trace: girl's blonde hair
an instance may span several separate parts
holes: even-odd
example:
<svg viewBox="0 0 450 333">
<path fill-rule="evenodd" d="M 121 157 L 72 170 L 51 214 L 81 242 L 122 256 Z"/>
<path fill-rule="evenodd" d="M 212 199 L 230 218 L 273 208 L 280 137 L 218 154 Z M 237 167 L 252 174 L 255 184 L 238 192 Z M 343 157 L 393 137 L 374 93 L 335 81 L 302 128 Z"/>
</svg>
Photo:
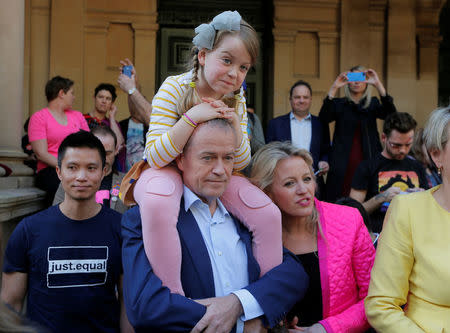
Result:
<svg viewBox="0 0 450 333">
<path fill-rule="evenodd" d="M 213 46 L 212 51 L 217 48 L 226 36 L 238 36 L 242 41 L 251 58 L 251 65 L 255 64 L 257 60 L 259 51 L 259 39 L 257 34 L 253 27 L 246 22 L 245 20 L 241 19 L 239 31 L 218 30 L 216 33 Z M 189 85 L 189 86 L 177 105 L 177 112 L 181 115 L 195 105 L 202 102 L 196 91 L 194 86 Z M 191 56 L 188 65 L 188 70 L 192 70 L 192 82 L 198 82 L 198 73 L 200 69 L 200 65 L 198 59 L 198 52 L 200 51 L 198 47 L 194 46 L 191 50 Z M 225 97 L 221 99 L 230 107 L 237 109 L 238 104 L 236 99 L 233 95 L 232 97 Z M 233 93 L 235 94 L 239 94 L 239 89 Z"/>
<path fill-rule="evenodd" d="M 372 90 L 370 85 L 366 83 L 366 88 L 364 93 L 360 100 L 361 102 L 365 99 L 364 103 L 363 108 L 368 108 L 370 104 L 372 96 Z M 351 91 L 348 84 L 346 84 L 344 88 L 345 95 L 348 100 L 351 101 L 355 102 L 352 97 Z M 362 72 L 367 70 L 364 66 L 359 65 L 352 67 L 349 72 Z"/>
<path fill-rule="evenodd" d="M 297 148 L 287 141 L 283 142 L 274 141 L 260 148 L 254 156 L 253 156 L 251 164 L 250 181 L 255 185 L 265 192 L 270 192 L 270 188 L 273 182 L 275 171 L 277 166 L 280 161 L 293 157 L 298 157 L 304 160 L 310 170 L 314 183 L 315 179 L 313 167 L 313 159 L 310 153 L 304 149 Z M 308 222 L 307 227 L 312 233 L 315 233 L 318 226 L 322 237 L 323 235 L 319 221 L 319 215 L 315 206 Z"/>
</svg>

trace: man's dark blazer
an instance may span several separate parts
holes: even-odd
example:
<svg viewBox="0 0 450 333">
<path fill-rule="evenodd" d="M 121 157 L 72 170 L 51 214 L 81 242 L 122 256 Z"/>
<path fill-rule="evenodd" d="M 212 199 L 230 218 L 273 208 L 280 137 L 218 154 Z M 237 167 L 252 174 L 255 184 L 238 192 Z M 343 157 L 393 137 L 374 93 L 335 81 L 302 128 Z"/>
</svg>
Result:
<svg viewBox="0 0 450 333">
<path fill-rule="evenodd" d="M 204 315 L 207 308 L 191 300 L 214 297 L 215 289 L 211 264 L 207 249 L 199 228 L 191 212 L 186 212 L 182 200 L 177 227 L 180 237 L 182 252 L 182 263 L 181 276 L 182 284 L 186 297 L 176 294 L 172 294 L 168 288 L 162 286 L 161 280 L 155 275 L 147 259 L 143 245 L 140 212 L 137 206 L 130 209 L 123 215 L 122 221 L 124 281 L 124 300 L 129 320 L 137 332 L 189 332 Z M 251 233 L 242 225 L 234 220 L 236 224 L 238 233 L 245 244 L 248 258 L 248 271 L 250 284 L 246 288 L 255 298 L 264 311 L 263 323 L 272 326 L 277 324 L 304 294 L 308 285 L 308 277 L 303 268 L 294 255 L 288 251 L 284 250 L 283 263 L 266 273 L 263 277 L 259 278 L 260 271 L 259 266 L 252 254 Z"/>
<path fill-rule="evenodd" d="M 311 142 L 309 150 L 313 158 L 313 165 L 315 170 L 318 170 L 317 165 L 319 161 L 328 161 L 328 155 L 330 148 L 330 136 L 328 127 L 324 127 L 317 116 L 311 115 L 311 123 L 312 127 L 311 138 Z M 269 123 L 266 135 L 266 143 L 274 141 L 292 141 L 291 134 L 291 126 L 290 113 L 272 119 Z"/>
</svg>

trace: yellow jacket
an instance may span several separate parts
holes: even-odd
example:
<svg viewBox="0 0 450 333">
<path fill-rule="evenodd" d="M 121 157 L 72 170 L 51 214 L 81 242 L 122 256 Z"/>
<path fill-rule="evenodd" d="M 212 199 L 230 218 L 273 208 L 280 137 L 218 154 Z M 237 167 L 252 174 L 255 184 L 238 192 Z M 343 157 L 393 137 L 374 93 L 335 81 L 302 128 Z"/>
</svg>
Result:
<svg viewBox="0 0 450 333">
<path fill-rule="evenodd" d="M 372 271 L 368 295 L 365 300 L 366 314 L 371 325 L 379 332 L 411 333 L 416 332 L 450 332 L 450 213 L 440 206 L 431 194 L 440 187 L 435 187 L 427 191 L 418 193 L 396 196 L 392 202 L 386 216 L 378 247 L 375 261 Z M 400 307 L 406 303 L 405 311 Z"/>
</svg>

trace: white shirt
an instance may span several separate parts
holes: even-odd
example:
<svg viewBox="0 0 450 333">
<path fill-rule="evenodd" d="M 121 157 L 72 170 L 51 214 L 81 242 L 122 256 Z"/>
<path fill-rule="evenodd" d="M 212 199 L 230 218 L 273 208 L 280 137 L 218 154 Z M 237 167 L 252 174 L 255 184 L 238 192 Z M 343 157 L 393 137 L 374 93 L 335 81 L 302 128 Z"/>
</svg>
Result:
<svg viewBox="0 0 450 333">
<path fill-rule="evenodd" d="M 309 114 L 304 118 L 302 120 L 298 120 L 295 116 L 291 110 L 290 114 L 291 136 L 291 142 L 295 147 L 305 149 L 309 151 L 310 149 L 312 133 L 311 114 Z"/>
<path fill-rule="evenodd" d="M 200 200 L 200 198 L 188 188 L 184 185 L 184 207 L 186 211 L 191 211 L 198 225 L 205 243 L 210 258 L 213 274 L 216 297 L 224 296 L 234 293 L 239 299 L 242 305 L 244 314 L 238 319 L 236 332 L 243 332 L 243 322 L 260 316 L 265 314 L 257 301 L 249 291 L 243 288 L 249 284 L 248 276 L 247 255 L 245 245 L 238 233 L 234 221 L 218 198 L 217 201 L 217 207 L 212 217 L 208 205 Z"/>
</svg>

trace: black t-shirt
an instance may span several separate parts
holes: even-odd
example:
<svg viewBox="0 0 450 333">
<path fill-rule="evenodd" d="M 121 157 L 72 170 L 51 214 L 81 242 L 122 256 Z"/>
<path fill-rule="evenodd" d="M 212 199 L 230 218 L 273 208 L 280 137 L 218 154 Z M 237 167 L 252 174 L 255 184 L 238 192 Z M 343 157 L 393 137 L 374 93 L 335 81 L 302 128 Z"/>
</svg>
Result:
<svg viewBox="0 0 450 333">
<path fill-rule="evenodd" d="M 425 171 L 420 163 L 407 157 L 402 160 L 388 159 L 380 154 L 373 159 L 361 162 L 356 171 L 352 183 L 352 188 L 356 190 L 367 190 L 365 202 L 378 194 L 385 191 L 393 186 L 398 187 L 403 191 L 412 188 L 420 188 L 427 189 L 428 187 Z M 380 232 L 385 214 L 382 209 L 378 209 L 371 214 L 371 218 L 374 232 Z"/>
</svg>

